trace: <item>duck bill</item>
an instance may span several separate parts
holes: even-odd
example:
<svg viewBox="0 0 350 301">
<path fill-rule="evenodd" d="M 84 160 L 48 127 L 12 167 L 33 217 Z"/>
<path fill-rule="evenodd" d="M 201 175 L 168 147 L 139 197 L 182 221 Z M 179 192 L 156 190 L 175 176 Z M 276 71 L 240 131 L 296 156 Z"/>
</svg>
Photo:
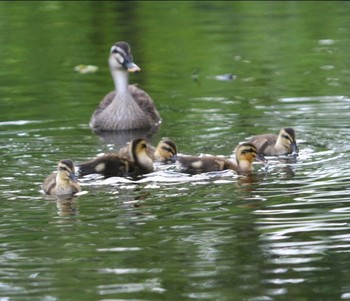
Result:
<svg viewBox="0 0 350 301">
<path fill-rule="evenodd" d="M 171 157 L 170 160 L 171 163 L 175 163 L 176 162 L 178 158 L 177 155 L 175 155 Z"/>
<path fill-rule="evenodd" d="M 260 162 L 264 162 L 262 163 L 267 164 L 268 162 L 268 160 L 264 157 L 265 156 L 259 153 L 257 153 L 255 160 Z"/>
<path fill-rule="evenodd" d="M 124 67 L 129 71 L 127 72 L 136 73 L 142 71 L 140 70 L 142 69 L 133 62 L 129 60 L 125 60 L 123 66 L 124 64 Z"/>
<path fill-rule="evenodd" d="M 292 150 L 292 154 L 297 155 L 298 155 L 299 150 L 296 144 L 297 143 L 293 143 L 291 144 Z"/>
<path fill-rule="evenodd" d="M 74 182 L 78 182 L 78 178 L 77 177 L 74 173 L 70 173 L 69 176 L 70 179 Z"/>
</svg>

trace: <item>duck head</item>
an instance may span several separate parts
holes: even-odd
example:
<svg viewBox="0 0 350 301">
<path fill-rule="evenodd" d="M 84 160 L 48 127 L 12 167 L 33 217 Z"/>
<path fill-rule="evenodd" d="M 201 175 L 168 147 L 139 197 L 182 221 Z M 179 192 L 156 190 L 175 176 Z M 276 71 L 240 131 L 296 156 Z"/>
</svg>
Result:
<svg viewBox="0 0 350 301">
<path fill-rule="evenodd" d="M 171 140 L 167 138 L 163 138 L 158 144 L 154 155 L 156 161 L 165 162 L 175 162 L 177 158 L 177 147 L 175 143 Z"/>
<path fill-rule="evenodd" d="M 125 70 L 133 73 L 141 71 L 140 67 L 136 65 L 133 61 L 133 57 L 132 56 L 130 47 L 128 43 L 123 41 L 119 41 L 121 42 L 116 42 L 111 48 L 110 52 L 109 61 L 110 69 L 113 70 Z"/>
<path fill-rule="evenodd" d="M 75 174 L 75 170 L 74 165 L 72 161 L 67 159 L 65 159 L 60 161 L 59 162 L 57 168 L 59 178 L 64 181 L 69 181 L 78 182 L 77 176 Z"/>
<path fill-rule="evenodd" d="M 255 161 L 259 161 L 264 163 L 264 164 L 268 163 L 266 159 L 262 154 L 258 153 L 256 147 L 251 143 L 242 143 L 237 146 L 235 153 L 237 164 L 243 169 L 247 170 L 252 170 L 252 163 Z"/>
<path fill-rule="evenodd" d="M 290 128 L 282 128 L 280 131 L 276 144 L 279 145 L 280 145 L 287 149 L 291 149 L 291 153 L 296 154 L 299 152 L 296 140 L 295 133 L 294 129 Z"/>
</svg>

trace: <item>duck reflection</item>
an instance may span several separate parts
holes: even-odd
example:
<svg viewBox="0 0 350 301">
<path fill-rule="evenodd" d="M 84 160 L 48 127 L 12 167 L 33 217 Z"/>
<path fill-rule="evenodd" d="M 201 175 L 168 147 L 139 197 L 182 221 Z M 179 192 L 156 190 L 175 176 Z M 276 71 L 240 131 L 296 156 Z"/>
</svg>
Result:
<svg viewBox="0 0 350 301">
<path fill-rule="evenodd" d="M 113 145 L 116 152 L 117 152 L 129 142 L 133 140 L 134 139 L 139 138 L 141 137 L 147 141 L 152 141 L 152 138 L 154 134 L 158 131 L 158 127 L 150 129 L 146 130 L 145 129 L 131 130 L 127 130 L 114 132 L 112 131 L 94 131 L 94 133 L 98 135 L 101 139 L 103 143 Z"/>
<path fill-rule="evenodd" d="M 289 155 L 291 156 L 281 156 L 277 158 L 271 159 L 270 157 L 269 162 L 269 168 L 270 172 L 268 173 L 273 174 L 278 173 L 282 179 L 289 179 L 294 177 L 295 175 L 295 165 L 293 164 L 297 163 L 297 157 L 293 155 Z"/>
<path fill-rule="evenodd" d="M 57 213 L 60 217 L 71 217 L 76 216 L 80 213 L 79 212 L 77 204 L 77 197 L 64 197 L 60 196 L 62 197 L 57 197 L 56 201 Z M 76 219 L 64 219 L 64 221 L 76 221 Z"/>
</svg>

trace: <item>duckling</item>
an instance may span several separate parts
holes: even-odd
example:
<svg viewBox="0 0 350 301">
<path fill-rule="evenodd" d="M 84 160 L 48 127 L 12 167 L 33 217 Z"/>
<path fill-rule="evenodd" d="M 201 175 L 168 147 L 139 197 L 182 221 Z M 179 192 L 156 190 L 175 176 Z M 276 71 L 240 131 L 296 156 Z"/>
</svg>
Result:
<svg viewBox="0 0 350 301">
<path fill-rule="evenodd" d="M 213 156 L 195 157 L 197 156 L 184 156 L 178 157 L 178 161 L 184 172 L 192 174 L 215 171 L 220 171 L 229 169 L 233 170 L 238 174 L 245 174 L 250 173 L 254 170 L 252 164 L 254 160 L 261 161 L 265 163 L 267 162 L 263 155 L 259 154 L 256 148 L 253 144 L 249 143 L 242 143 L 237 146 L 235 150 L 236 162 L 224 158 Z"/>
<path fill-rule="evenodd" d="M 177 147 L 175 143 L 171 140 L 168 138 L 163 138 L 158 144 L 156 147 L 151 146 L 153 145 L 147 144 L 147 153 L 150 158 L 155 162 L 166 163 L 173 163 L 176 161 L 177 155 Z M 130 143 L 128 143 L 128 144 L 119 150 L 118 154 L 129 159 L 130 159 Z"/>
<path fill-rule="evenodd" d="M 163 138 L 158 144 L 155 150 L 154 151 L 154 161 L 164 163 L 170 162 L 173 163 L 177 160 L 177 147 L 175 143 L 171 140 L 167 138 Z"/>
<path fill-rule="evenodd" d="M 134 63 L 129 44 L 123 41 L 115 43 L 111 48 L 109 59 L 109 65 L 115 86 L 115 90 L 107 94 L 102 100 L 92 115 L 90 121 L 90 127 L 96 131 L 112 131 L 142 129 L 150 129 L 158 126 L 161 122 L 161 118 L 151 97 L 144 91 L 134 85 L 128 85 L 128 72 L 139 72 L 141 69 Z"/>
<path fill-rule="evenodd" d="M 282 128 L 279 133 L 279 135 L 269 134 L 264 134 L 255 136 L 251 138 L 248 142 L 253 143 L 256 147 L 258 151 L 264 155 L 269 156 L 276 156 L 285 155 L 293 153 L 298 154 L 298 148 L 296 140 L 295 133 L 294 129 L 290 128 Z"/>
<path fill-rule="evenodd" d="M 152 159 L 148 156 L 147 151 L 147 144 L 145 140 L 141 138 L 137 138 L 132 140 L 130 144 L 130 159 L 127 158 L 115 153 L 109 153 L 86 162 L 77 165 L 79 169 L 79 175 L 83 176 L 94 173 L 102 174 L 105 178 L 114 176 L 121 177 L 130 176 L 135 177 L 139 175 L 152 172 L 154 170 L 153 165 Z"/>
<path fill-rule="evenodd" d="M 57 168 L 57 173 L 53 173 L 46 178 L 42 186 L 43 190 L 44 190 L 45 194 L 59 196 L 68 195 L 72 195 L 76 193 L 82 191 L 76 177 L 74 165 L 72 161 L 66 159 L 58 162 Z"/>
</svg>

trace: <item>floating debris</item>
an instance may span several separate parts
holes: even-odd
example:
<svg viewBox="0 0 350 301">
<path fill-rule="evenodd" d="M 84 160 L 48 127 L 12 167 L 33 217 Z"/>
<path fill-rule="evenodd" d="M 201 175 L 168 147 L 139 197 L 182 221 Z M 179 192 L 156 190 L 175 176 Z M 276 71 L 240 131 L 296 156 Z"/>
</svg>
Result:
<svg viewBox="0 0 350 301">
<path fill-rule="evenodd" d="M 215 78 L 215 79 L 223 81 L 227 81 L 234 80 L 236 79 L 236 75 L 232 74 L 224 74 L 220 75 L 216 75 Z"/>
<path fill-rule="evenodd" d="M 318 41 L 319 45 L 332 45 L 336 42 L 334 40 L 330 39 L 323 39 Z"/>
<path fill-rule="evenodd" d="M 324 65 L 319 67 L 321 68 L 319 69 L 326 70 L 332 70 L 336 67 L 332 65 Z"/>
<path fill-rule="evenodd" d="M 194 70 L 191 76 L 191 77 L 193 81 L 200 85 L 201 84 L 199 80 L 199 69 L 195 69 L 197 70 Z"/>
<path fill-rule="evenodd" d="M 74 67 L 74 70 L 82 74 L 93 73 L 95 73 L 98 69 L 98 67 L 93 65 L 79 65 Z"/>
</svg>

